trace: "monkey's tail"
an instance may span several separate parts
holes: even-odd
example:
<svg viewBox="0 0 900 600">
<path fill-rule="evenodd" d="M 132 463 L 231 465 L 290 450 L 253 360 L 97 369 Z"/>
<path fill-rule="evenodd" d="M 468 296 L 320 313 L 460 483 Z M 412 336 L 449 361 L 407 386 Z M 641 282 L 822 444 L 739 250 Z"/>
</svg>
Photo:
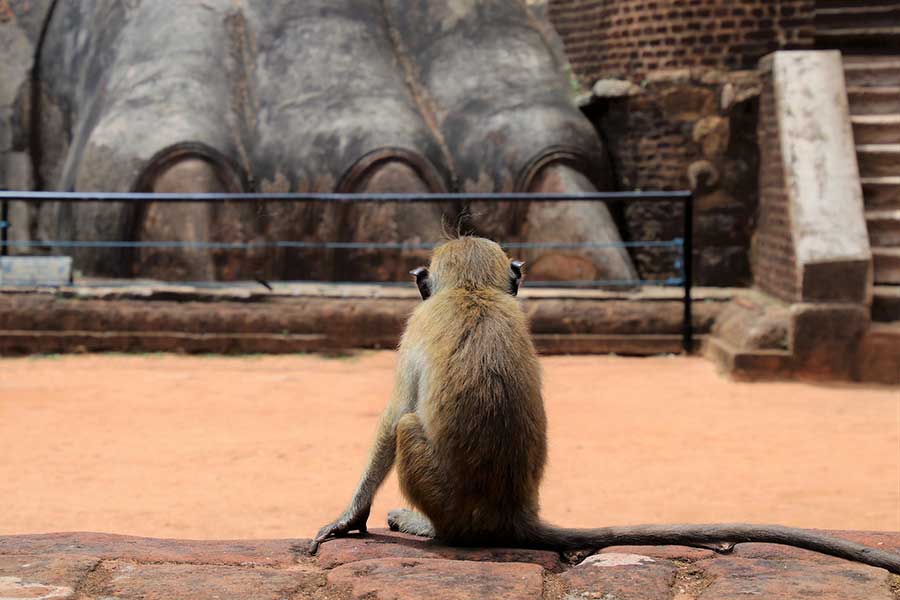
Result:
<svg viewBox="0 0 900 600">
<path fill-rule="evenodd" d="M 808 530 L 772 525 L 727 524 L 683 525 L 647 525 L 612 527 L 593 529 L 573 529 L 561 528 L 541 522 L 537 522 L 520 533 L 520 546 L 537 549 L 569 550 L 618 546 L 647 545 L 678 545 L 707 548 L 720 552 L 729 552 L 735 544 L 751 542 L 780 544 L 804 549 L 885 569 L 894 574 L 900 575 L 900 553 L 889 552 Z"/>
</svg>

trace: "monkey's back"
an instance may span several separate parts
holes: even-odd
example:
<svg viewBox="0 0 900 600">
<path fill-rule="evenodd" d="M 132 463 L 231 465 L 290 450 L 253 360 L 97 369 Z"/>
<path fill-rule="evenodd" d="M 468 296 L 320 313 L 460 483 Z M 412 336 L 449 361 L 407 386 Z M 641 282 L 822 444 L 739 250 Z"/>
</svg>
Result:
<svg viewBox="0 0 900 600">
<path fill-rule="evenodd" d="M 546 421 L 541 395 L 539 366 L 524 314 L 514 298 L 497 289 L 447 290 L 419 307 L 432 318 L 412 319 L 411 328 L 417 321 L 430 329 L 419 333 L 425 344 L 421 350 L 426 374 L 420 393 L 418 413 L 434 450 L 436 465 L 445 478 L 445 516 L 430 515 L 441 537 L 462 540 L 509 535 L 524 512 L 536 514 L 538 489 L 546 456 Z"/>
</svg>

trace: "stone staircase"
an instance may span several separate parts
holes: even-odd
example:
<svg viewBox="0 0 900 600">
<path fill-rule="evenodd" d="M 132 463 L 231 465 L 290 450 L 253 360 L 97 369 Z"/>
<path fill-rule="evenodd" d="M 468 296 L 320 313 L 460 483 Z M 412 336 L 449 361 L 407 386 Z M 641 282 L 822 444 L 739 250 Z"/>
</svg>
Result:
<svg viewBox="0 0 900 600">
<path fill-rule="evenodd" d="M 874 263 L 874 289 L 872 315 L 874 322 L 900 322 L 900 53 L 896 55 L 863 56 L 851 55 L 845 57 L 845 70 L 852 121 L 866 209 L 866 217 Z"/>
<path fill-rule="evenodd" d="M 816 44 L 820 48 L 840 49 L 844 56 L 845 72 L 852 122 L 865 201 L 866 215 L 874 266 L 873 322 L 900 322 L 900 0 L 816 0 Z"/>
<path fill-rule="evenodd" d="M 841 160 L 852 161 L 851 143 L 855 148 L 864 197 L 865 225 L 873 258 L 874 283 L 871 308 L 868 304 L 868 290 L 856 300 L 823 302 L 800 294 L 781 301 L 764 288 L 750 291 L 731 302 L 718 319 L 705 345 L 706 354 L 734 377 L 753 379 L 796 377 L 816 379 L 831 378 L 900 385 L 900 43 L 900 0 L 818 0 L 816 4 L 817 48 L 841 50 L 853 135 L 847 137 L 845 116 L 840 116 L 840 123 L 819 119 L 819 126 L 828 129 L 845 153 Z M 781 101 L 803 105 L 805 97 L 817 98 L 822 106 L 829 101 L 820 83 L 810 80 L 804 93 Z M 795 203 L 821 201 L 821 191 L 803 196 L 795 191 L 769 190 L 770 203 L 787 195 Z M 824 287 L 840 288 L 838 271 L 819 282 Z M 863 225 L 861 213 L 853 211 L 857 238 Z M 836 210 L 828 224 L 844 226 L 840 213 Z M 762 118 L 791 120 L 791 110 L 780 116 L 762 114 Z M 828 60 L 822 55 L 823 64 L 830 60 L 838 74 L 841 67 L 833 53 Z M 802 229 L 792 231 L 794 236 L 816 235 Z"/>
<path fill-rule="evenodd" d="M 879 54 L 900 51 L 900 3 L 896 0 L 816 0 L 815 18 L 816 44 L 820 49 L 840 49 L 846 54 Z"/>
</svg>

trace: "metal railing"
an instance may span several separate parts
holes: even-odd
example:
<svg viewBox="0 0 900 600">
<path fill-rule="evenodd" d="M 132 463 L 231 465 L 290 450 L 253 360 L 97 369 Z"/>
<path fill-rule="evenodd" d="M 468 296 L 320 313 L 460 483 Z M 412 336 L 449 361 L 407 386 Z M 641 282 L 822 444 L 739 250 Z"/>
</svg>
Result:
<svg viewBox="0 0 900 600">
<path fill-rule="evenodd" d="M 250 242 L 95 240 L 10 240 L 8 234 L 11 227 L 8 203 L 12 201 L 31 203 L 51 202 L 64 203 L 110 202 L 130 204 L 163 203 L 251 203 L 270 202 L 335 204 L 376 203 L 418 204 L 439 203 L 470 205 L 481 202 L 596 202 L 611 203 L 635 201 L 678 202 L 682 207 L 682 236 L 662 241 L 657 240 L 595 243 L 500 242 L 505 249 L 589 249 L 612 248 L 672 248 L 677 254 L 675 266 L 679 276 L 652 280 L 529 281 L 529 287 L 551 287 L 574 288 L 619 286 L 628 287 L 653 285 L 683 288 L 683 307 L 682 343 L 685 352 L 692 352 L 694 344 L 692 320 L 692 280 L 693 196 L 687 191 L 631 192 L 531 193 L 344 194 L 338 193 L 156 194 L 144 193 L 0 191 L 0 254 L 7 255 L 9 248 L 151 248 L 227 250 L 252 250 L 269 248 L 322 249 L 377 249 L 398 251 L 432 249 L 437 243 L 385 243 L 293 240 Z"/>
</svg>

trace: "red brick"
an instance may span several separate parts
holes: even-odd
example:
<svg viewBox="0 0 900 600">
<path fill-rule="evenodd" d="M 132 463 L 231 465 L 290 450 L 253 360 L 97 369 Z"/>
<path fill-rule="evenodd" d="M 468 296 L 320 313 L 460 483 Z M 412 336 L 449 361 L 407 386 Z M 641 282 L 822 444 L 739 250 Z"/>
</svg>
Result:
<svg viewBox="0 0 900 600">
<path fill-rule="evenodd" d="M 813 0 L 744 0 L 739 7 L 727 0 L 692 0 L 690 7 L 678 7 L 669 2 L 648 3 L 643 0 L 549 0 L 549 15 L 564 41 L 575 71 L 587 86 L 602 77 L 625 76 L 639 82 L 649 71 L 661 66 L 672 67 L 708 66 L 725 69 L 752 68 L 765 53 L 781 48 L 811 48 L 813 41 Z M 692 39 L 684 36 L 684 32 L 714 32 L 722 47 L 714 52 L 707 52 L 707 44 L 701 36 Z M 635 49 L 651 46 L 660 50 L 652 55 L 659 60 L 630 53 Z M 683 52 L 686 48 L 700 52 Z"/>
</svg>

